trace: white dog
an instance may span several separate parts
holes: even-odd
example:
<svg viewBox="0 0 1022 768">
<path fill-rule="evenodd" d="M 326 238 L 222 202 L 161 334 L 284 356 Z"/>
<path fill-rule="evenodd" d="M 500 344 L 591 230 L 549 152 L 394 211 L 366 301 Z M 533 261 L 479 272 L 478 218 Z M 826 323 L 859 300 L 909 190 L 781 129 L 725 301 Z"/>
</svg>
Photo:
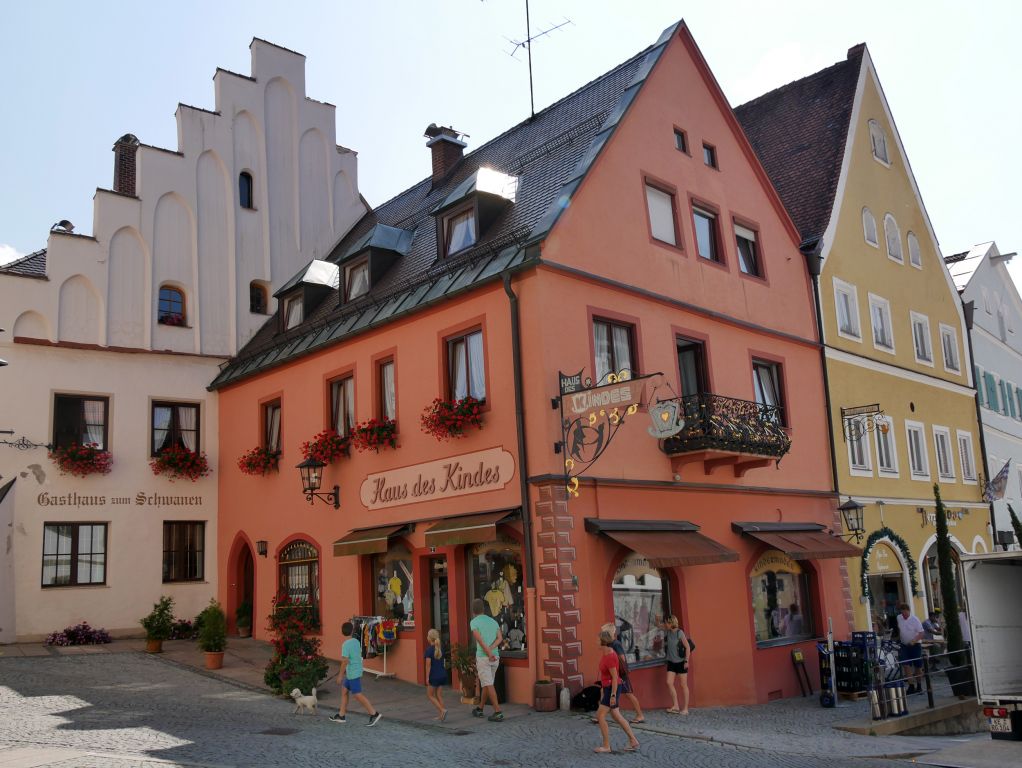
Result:
<svg viewBox="0 0 1022 768">
<path fill-rule="evenodd" d="M 300 689 L 294 688 L 290 695 L 295 702 L 294 714 L 298 714 L 304 710 L 310 714 L 316 715 L 318 704 L 316 688 L 314 687 L 311 692 L 311 695 L 303 695 Z"/>
</svg>

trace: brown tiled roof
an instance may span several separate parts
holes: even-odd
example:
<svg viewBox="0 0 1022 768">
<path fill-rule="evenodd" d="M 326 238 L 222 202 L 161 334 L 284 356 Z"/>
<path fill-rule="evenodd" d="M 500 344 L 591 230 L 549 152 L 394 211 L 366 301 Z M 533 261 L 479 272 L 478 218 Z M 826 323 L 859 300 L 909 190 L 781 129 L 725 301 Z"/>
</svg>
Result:
<svg viewBox="0 0 1022 768">
<path fill-rule="evenodd" d="M 0 275 L 8 275 L 41 279 L 46 279 L 46 249 L 41 249 L 0 267 Z"/>
<path fill-rule="evenodd" d="M 850 49 L 846 60 L 765 94 L 734 109 L 735 113 L 805 242 L 820 238 L 826 229 L 834 202 L 863 54 L 865 46 L 860 44 Z"/>
</svg>

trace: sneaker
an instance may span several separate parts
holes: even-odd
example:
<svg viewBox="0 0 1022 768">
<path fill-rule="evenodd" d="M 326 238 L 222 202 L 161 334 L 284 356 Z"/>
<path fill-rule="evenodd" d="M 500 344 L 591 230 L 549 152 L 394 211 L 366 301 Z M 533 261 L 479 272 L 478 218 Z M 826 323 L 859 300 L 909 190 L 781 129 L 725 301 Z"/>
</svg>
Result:
<svg viewBox="0 0 1022 768">
<path fill-rule="evenodd" d="M 369 717 L 369 722 L 367 723 L 367 727 L 372 727 L 376 725 L 380 720 L 382 718 L 382 714 L 378 711 Z"/>
<path fill-rule="evenodd" d="M 504 720 L 504 716 L 503 712 L 496 712 L 488 718 L 488 721 L 493 722 L 500 722 Z"/>
<path fill-rule="evenodd" d="M 333 715 L 328 719 L 332 722 L 339 723 L 343 724 L 347 722 L 346 716 L 342 716 L 338 713 Z"/>
<path fill-rule="evenodd" d="M 472 711 L 472 716 L 480 718 L 484 716 L 484 710 L 480 707 L 475 707 Z"/>
</svg>

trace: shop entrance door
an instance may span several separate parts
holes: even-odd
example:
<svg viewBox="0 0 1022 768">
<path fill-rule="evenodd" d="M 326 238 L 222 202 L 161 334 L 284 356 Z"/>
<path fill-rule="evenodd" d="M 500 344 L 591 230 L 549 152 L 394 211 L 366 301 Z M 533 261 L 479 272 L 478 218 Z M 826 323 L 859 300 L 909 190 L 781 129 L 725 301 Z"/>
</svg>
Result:
<svg viewBox="0 0 1022 768">
<path fill-rule="evenodd" d="M 888 637 L 897 632 L 897 624 L 898 606 L 905 600 L 901 573 L 888 573 L 881 575 L 873 575 L 869 576 L 870 591 L 873 599 L 874 617 L 874 626 L 876 632 Z"/>
<path fill-rule="evenodd" d="M 448 566 L 446 557 L 437 557 L 430 560 L 431 610 L 431 626 L 439 631 L 441 638 L 441 643 L 445 656 L 445 664 L 450 670 L 450 634 L 448 588 Z"/>
</svg>

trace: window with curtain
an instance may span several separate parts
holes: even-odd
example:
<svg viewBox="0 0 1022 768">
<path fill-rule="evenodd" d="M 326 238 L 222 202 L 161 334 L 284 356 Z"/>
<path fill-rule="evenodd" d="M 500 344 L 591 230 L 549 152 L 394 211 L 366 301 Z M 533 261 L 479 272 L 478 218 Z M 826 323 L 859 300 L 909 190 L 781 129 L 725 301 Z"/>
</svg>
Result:
<svg viewBox="0 0 1022 768">
<path fill-rule="evenodd" d="M 446 255 L 452 255 L 474 245 L 477 239 L 475 210 L 470 209 L 460 213 L 456 213 L 445 220 Z"/>
<path fill-rule="evenodd" d="M 862 208 L 862 216 L 864 233 L 864 237 L 867 243 L 878 247 L 878 237 L 877 224 L 875 218 L 868 207 Z"/>
<path fill-rule="evenodd" d="M 365 260 L 360 263 L 345 268 L 345 293 L 346 301 L 350 301 L 355 299 L 368 293 L 370 285 L 370 276 L 369 261 Z"/>
<path fill-rule="evenodd" d="M 888 351 L 893 351 L 894 345 L 889 302 L 883 298 L 870 295 L 869 300 L 872 324 L 874 345 Z"/>
<path fill-rule="evenodd" d="M 933 426 L 935 449 L 938 466 L 938 474 L 941 479 L 954 481 L 955 475 L 951 445 L 950 431 L 947 428 Z"/>
<path fill-rule="evenodd" d="M 959 453 L 962 470 L 963 480 L 972 482 L 976 482 L 976 474 L 973 453 L 971 433 L 958 431 L 957 434 Z"/>
<path fill-rule="evenodd" d="M 199 449 L 199 406 L 195 404 L 153 402 L 151 416 L 152 434 L 151 455 L 156 456 L 169 446 L 176 446 L 193 452 Z"/>
<path fill-rule="evenodd" d="M 45 523 L 44 530 L 41 586 L 45 587 L 105 584 L 106 548 L 107 525 L 103 523 Z"/>
<path fill-rule="evenodd" d="M 647 183 L 645 187 L 647 208 L 652 236 L 657 240 L 677 246 L 677 236 L 674 195 Z"/>
<path fill-rule="evenodd" d="M 478 544 L 467 548 L 469 600 L 482 599 L 486 605 L 486 614 L 492 617 L 500 626 L 504 640 L 500 655 L 505 658 L 523 658 L 527 657 L 526 612 L 524 585 L 524 575 L 521 547 L 516 541 L 501 537 L 496 541 Z"/>
<path fill-rule="evenodd" d="M 957 337 L 954 329 L 950 327 L 942 325 L 940 329 L 942 347 L 945 369 L 959 373 L 960 367 L 958 352 Z"/>
<path fill-rule="evenodd" d="M 163 582 L 197 581 L 204 579 L 204 542 L 205 522 L 165 521 L 163 525 Z"/>
<path fill-rule="evenodd" d="M 319 585 L 319 553 L 312 544 L 303 540 L 296 540 L 285 546 L 278 558 L 278 596 L 287 598 L 291 603 L 308 605 L 312 609 L 314 622 L 318 627 L 320 598 Z"/>
<path fill-rule="evenodd" d="M 283 308 L 284 330 L 290 329 L 299 326 L 303 319 L 303 299 L 301 295 L 295 295 L 285 299 Z"/>
<path fill-rule="evenodd" d="M 185 304 L 183 292 L 177 288 L 169 286 L 160 286 L 158 300 L 158 313 L 157 322 L 164 325 L 177 326 L 184 326 L 186 323 Z"/>
<path fill-rule="evenodd" d="M 330 382 L 331 426 L 339 435 L 345 436 L 350 435 L 355 424 L 354 389 L 354 379 L 351 375 Z"/>
<path fill-rule="evenodd" d="M 55 447 L 66 448 L 72 444 L 81 445 L 93 444 L 102 451 L 107 449 L 107 418 L 108 398 L 87 397 L 70 395 L 54 395 L 54 422 L 53 443 Z"/>
<path fill-rule="evenodd" d="M 914 478 L 929 479 L 930 474 L 923 425 L 918 423 L 912 423 L 906 422 L 906 431 L 909 453 L 911 474 Z"/>
<path fill-rule="evenodd" d="M 877 447 L 877 461 L 878 469 L 881 474 L 896 475 L 898 472 L 897 457 L 894 440 L 893 421 L 888 417 L 875 416 L 874 419 L 877 425 L 875 432 Z"/>
<path fill-rule="evenodd" d="M 483 338 L 480 329 L 461 336 L 449 339 L 447 344 L 448 354 L 448 363 L 449 395 L 452 400 L 458 400 L 470 395 L 480 401 L 486 401 L 485 365 L 483 351 Z"/>
<path fill-rule="evenodd" d="M 917 361 L 931 364 L 933 359 L 929 333 L 929 321 L 927 317 L 914 313 L 910 313 L 913 335 L 915 357 Z"/>
<path fill-rule="evenodd" d="M 395 364 L 393 360 L 388 360 L 379 363 L 380 409 L 380 415 L 382 419 L 391 420 L 396 420 Z"/>
<path fill-rule="evenodd" d="M 274 402 L 266 404 L 263 408 L 264 434 L 264 446 L 268 451 L 279 453 L 281 449 L 281 405 L 279 400 Z"/>
<path fill-rule="evenodd" d="M 767 415 L 774 418 L 781 424 L 787 424 L 782 385 L 782 373 L 780 364 L 773 362 L 754 359 L 752 365 L 755 402 L 763 405 L 776 407 L 776 410 Z"/>
<path fill-rule="evenodd" d="M 239 175 L 239 201 L 241 208 L 250 209 L 254 208 L 253 182 L 253 178 L 251 174 L 247 172 L 241 172 Z"/>
<path fill-rule="evenodd" d="M 610 373 L 618 373 L 627 368 L 633 375 L 638 373 L 632 349 L 633 343 L 633 326 L 598 319 L 594 319 L 593 324 L 595 357 L 594 380 L 596 384 L 605 383 L 605 377 Z"/>
<path fill-rule="evenodd" d="M 900 230 L 894 218 L 891 214 L 885 214 L 884 225 L 887 251 L 890 258 L 899 262 L 903 262 L 903 255 L 900 237 Z"/>
<path fill-rule="evenodd" d="M 814 626 L 812 607 L 810 599 L 810 583 L 808 575 L 799 563 L 778 550 L 767 550 L 760 556 L 750 574 L 750 587 L 756 640 L 758 645 L 774 645 L 793 640 L 800 640 L 813 636 Z"/>
<path fill-rule="evenodd" d="M 856 440 L 847 440 L 848 451 L 851 470 L 855 473 L 872 475 L 871 454 L 869 442 L 869 432 L 864 428 L 866 417 L 846 418 L 845 434 L 853 434 L 861 428 L 861 437 Z"/>
<path fill-rule="evenodd" d="M 922 266 L 922 258 L 918 239 L 914 233 L 910 231 L 907 236 L 908 248 L 909 252 L 910 262 L 913 266 L 921 268 Z"/>
<path fill-rule="evenodd" d="M 657 622 L 657 618 L 671 615 L 669 583 L 665 573 L 651 566 L 644 555 L 630 552 L 616 570 L 612 583 L 612 596 L 615 622 L 618 636 L 630 664 L 659 661 L 665 657 L 664 636 Z"/>
<path fill-rule="evenodd" d="M 834 278 L 835 303 L 838 322 L 838 334 L 858 340 L 862 339 L 859 321 L 859 313 L 857 301 L 857 289 L 853 286 Z"/>
</svg>

